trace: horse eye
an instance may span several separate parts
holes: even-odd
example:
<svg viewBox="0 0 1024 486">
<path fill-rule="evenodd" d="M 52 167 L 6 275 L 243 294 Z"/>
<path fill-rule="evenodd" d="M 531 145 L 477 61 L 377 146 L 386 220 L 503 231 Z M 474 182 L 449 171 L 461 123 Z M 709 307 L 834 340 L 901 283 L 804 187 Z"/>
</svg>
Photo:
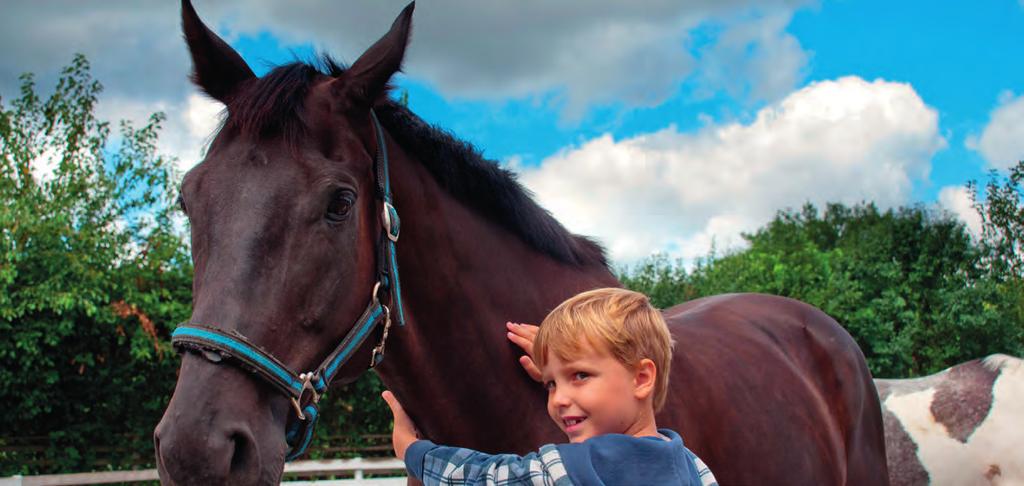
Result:
<svg viewBox="0 0 1024 486">
<path fill-rule="evenodd" d="M 355 201 L 355 194 L 347 190 L 340 190 L 335 193 L 329 203 L 325 217 L 328 221 L 336 223 L 344 221 L 347 217 Z"/>
</svg>

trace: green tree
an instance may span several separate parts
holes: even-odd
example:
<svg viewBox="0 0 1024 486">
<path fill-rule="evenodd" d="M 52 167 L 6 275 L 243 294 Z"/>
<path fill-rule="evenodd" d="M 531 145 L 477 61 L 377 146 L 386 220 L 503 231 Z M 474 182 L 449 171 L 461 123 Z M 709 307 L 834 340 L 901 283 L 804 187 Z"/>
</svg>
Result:
<svg viewBox="0 0 1024 486">
<path fill-rule="evenodd" d="M 967 186 L 974 208 L 979 215 L 982 223 L 980 243 L 985 256 L 984 265 L 993 280 L 997 281 L 1001 292 L 1011 304 L 1013 321 L 1024 324 L 1024 192 L 1021 187 L 1024 176 L 1024 160 L 1010 169 L 1009 174 L 1004 177 L 995 171 L 991 172 L 989 180 L 986 185 L 984 199 L 979 193 L 977 182 L 971 181 Z"/>
<path fill-rule="evenodd" d="M 682 260 L 671 261 L 665 254 L 656 254 L 642 261 L 634 267 L 623 267 L 616 272 L 619 279 L 626 288 L 646 294 L 655 308 L 667 308 L 698 296 L 695 289 L 689 284 Z"/>
<path fill-rule="evenodd" d="M 664 294 L 665 275 L 672 275 L 670 286 L 676 286 L 676 303 L 692 297 L 732 292 L 759 292 L 795 298 L 819 307 L 840 322 L 859 343 L 875 376 L 902 377 L 932 373 L 955 363 L 997 352 L 1019 353 L 1022 347 L 1020 322 L 1010 317 L 1006 295 L 981 264 L 984 255 L 961 224 L 947 216 L 919 207 L 880 211 L 871 203 L 851 207 L 830 203 L 823 212 L 809 204 L 799 211 L 781 211 L 770 223 L 753 233 L 744 235 L 750 247 L 719 257 L 712 254 L 684 275 L 672 274 L 657 260 L 624 279 L 625 283 L 645 282 L 643 289 L 653 288 Z"/>
<path fill-rule="evenodd" d="M 42 454 L 14 451 L 0 452 L 0 474 L 89 469 L 97 463 L 152 462 L 151 430 L 162 412 L 173 384 L 176 362 L 167 339 L 172 326 L 189 315 L 191 271 L 187 250 L 172 218 L 175 177 L 172 160 L 157 154 L 155 145 L 164 115 L 155 113 L 140 129 L 122 121 L 118 137 L 111 138 L 108 124 L 96 119 L 93 112 L 102 85 L 92 79 L 86 59 L 78 54 L 62 72 L 54 92 L 46 100 L 38 96 L 32 74 L 22 75 L 20 96 L 6 105 L 0 97 L 0 299 L 0 394 L 5 410 L 0 419 L 0 437 L 46 437 L 49 445 Z"/>
</svg>

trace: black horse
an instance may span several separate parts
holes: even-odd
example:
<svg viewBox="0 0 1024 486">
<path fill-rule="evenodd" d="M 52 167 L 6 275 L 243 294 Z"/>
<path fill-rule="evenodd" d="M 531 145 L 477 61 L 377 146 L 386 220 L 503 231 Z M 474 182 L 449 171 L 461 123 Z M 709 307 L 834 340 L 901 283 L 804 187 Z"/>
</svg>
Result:
<svg viewBox="0 0 1024 486">
<path fill-rule="evenodd" d="M 618 285 L 598 245 L 570 233 L 534 202 L 509 173 L 387 98 L 389 78 L 400 68 L 411 28 L 412 5 L 403 10 L 389 32 L 346 69 L 326 59 L 319 68 L 305 63 L 287 64 L 258 79 L 237 53 L 204 26 L 187 0 L 183 1 L 183 24 L 198 87 L 227 106 L 227 118 L 204 159 L 184 177 L 181 194 L 190 222 L 195 273 L 192 317 L 177 337 L 185 352 L 175 392 L 155 435 L 160 477 L 167 484 L 278 484 L 287 455 L 300 447 L 301 434 L 285 437 L 311 419 L 306 407 L 332 378 L 347 382 L 366 370 L 389 333 L 385 357 L 375 370 L 416 419 L 422 432 L 435 441 L 490 451 L 522 452 L 565 439 L 545 413 L 545 391 L 519 369 L 517 349 L 505 339 L 505 321 L 536 322 L 565 298 L 587 289 Z M 669 398 L 657 424 L 678 430 L 724 484 L 887 485 L 884 439 L 878 399 L 862 354 L 850 336 L 830 317 L 804 303 L 765 295 L 728 295 L 694 301 L 664 312 L 677 342 Z M 349 332 L 371 321 L 357 339 Z"/>
</svg>

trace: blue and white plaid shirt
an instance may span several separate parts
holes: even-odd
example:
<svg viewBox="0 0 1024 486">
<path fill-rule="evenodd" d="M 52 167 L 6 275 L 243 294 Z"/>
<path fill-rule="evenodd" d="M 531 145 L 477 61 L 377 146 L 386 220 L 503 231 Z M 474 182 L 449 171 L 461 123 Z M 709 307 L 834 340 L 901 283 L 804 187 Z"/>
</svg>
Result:
<svg viewBox="0 0 1024 486">
<path fill-rule="evenodd" d="M 470 449 L 437 445 L 429 441 L 416 441 L 407 451 L 405 460 L 410 474 L 419 479 L 427 486 L 482 485 L 506 486 L 519 485 L 554 486 L 567 486 L 576 484 L 571 477 L 558 446 L 550 444 L 541 447 L 538 451 L 522 456 L 511 454 L 491 455 Z M 718 486 L 714 476 L 702 460 L 686 448 L 682 447 L 685 456 L 682 460 L 691 461 L 701 486 Z M 650 471 L 652 463 L 632 464 Z M 628 474 L 629 466 L 613 468 L 618 472 Z M 588 465 L 575 465 L 587 469 Z M 673 452 L 678 456 L 678 450 Z"/>
<path fill-rule="evenodd" d="M 545 445 L 537 452 L 522 456 L 510 454 L 489 455 L 469 449 L 452 447 L 437 447 L 426 454 L 423 460 L 423 470 L 421 479 L 426 486 L 437 485 L 491 485 L 500 486 L 511 485 L 568 486 L 572 485 L 557 448 L 553 445 Z"/>
</svg>

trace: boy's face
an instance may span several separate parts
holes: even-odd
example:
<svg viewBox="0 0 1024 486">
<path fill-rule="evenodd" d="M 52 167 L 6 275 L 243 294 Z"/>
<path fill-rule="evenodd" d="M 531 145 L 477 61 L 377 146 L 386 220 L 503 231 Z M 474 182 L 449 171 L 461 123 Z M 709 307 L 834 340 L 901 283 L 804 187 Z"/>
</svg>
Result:
<svg viewBox="0 0 1024 486">
<path fill-rule="evenodd" d="M 581 442 L 595 436 L 612 433 L 638 435 L 644 425 L 644 407 L 651 408 L 649 402 L 636 394 L 637 387 L 636 372 L 626 367 L 607 352 L 599 351 L 587 346 L 579 358 L 565 362 L 551 352 L 542 373 L 542 380 L 548 391 L 548 414 L 566 434 L 572 443 Z"/>
</svg>

